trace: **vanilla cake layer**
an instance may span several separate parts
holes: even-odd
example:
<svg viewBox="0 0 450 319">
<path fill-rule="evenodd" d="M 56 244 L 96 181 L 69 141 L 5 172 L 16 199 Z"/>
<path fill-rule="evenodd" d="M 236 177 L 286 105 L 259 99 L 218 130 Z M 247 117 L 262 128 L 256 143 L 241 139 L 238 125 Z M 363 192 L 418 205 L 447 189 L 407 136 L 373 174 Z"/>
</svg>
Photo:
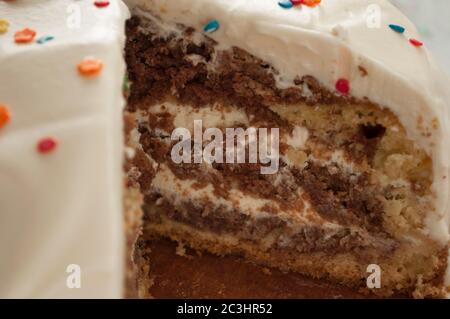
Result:
<svg viewBox="0 0 450 319">
<path fill-rule="evenodd" d="M 372 292 L 381 295 L 405 293 L 415 297 L 443 296 L 445 292 L 444 277 L 447 266 L 448 246 L 428 236 L 425 231 L 427 214 L 435 209 L 431 186 L 433 182 L 433 162 L 429 155 L 409 138 L 406 130 L 395 114 L 368 101 L 334 94 L 309 75 L 296 79 L 293 87 L 282 89 L 276 86 L 275 76 L 279 72 L 269 64 L 238 48 L 222 49 L 212 40 L 189 28 L 174 26 L 176 31 L 168 32 L 156 16 L 142 15 L 132 18 L 127 24 L 128 42 L 126 56 L 130 79 L 133 83 L 128 108 L 134 114 L 136 127 L 131 134 L 132 143 L 137 151 L 133 162 L 137 179 L 144 195 L 144 225 L 147 234 L 168 237 L 217 254 L 238 254 L 260 263 L 335 281 L 366 290 L 367 265 L 378 264 L 383 272 L 383 287 Z M 176 142 L 170 137 L 173 131 L 181 126 L 195 135 L 195 120 L 202 120 L 203 129 L 218 128 L 224 132 L 227 127 L 256 128 L 279 128 L 280 152 L 279 168 L 275 174 L 261 175 L 261 164 L 175 163 L 171 155 Z"/>
</svg>

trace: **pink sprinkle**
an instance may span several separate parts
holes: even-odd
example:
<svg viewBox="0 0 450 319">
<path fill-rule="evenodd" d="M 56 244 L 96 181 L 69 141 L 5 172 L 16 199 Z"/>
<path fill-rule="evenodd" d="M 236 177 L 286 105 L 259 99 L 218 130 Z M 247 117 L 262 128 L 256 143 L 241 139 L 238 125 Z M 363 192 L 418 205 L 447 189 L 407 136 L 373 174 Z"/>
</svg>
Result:
<svg viewBox="0 0 450 319">
<path fill-rule="evenodd" d="M 337 91 L 345 95 L 349 94 L 350 90 L 350 84 L 348 80 L 346 79 L 339 79 L 336 83 L 336 87 Z"/>
<path fill-rule="evenodd" d="M 410 43 L 417 47 L 419 47 L 423 46 L 423 43 L 420 41 L 416 39 L 410 39 L 410 41 L 409 39 Z"/>
<path fill-rule="evenodd" d="M 55 138 L 48 137 L 40 140 L 37 145 L 37 148 L 40 153 L 48 153 L 52 151 L 57 147 L 58 143 Z"/>
</svg>

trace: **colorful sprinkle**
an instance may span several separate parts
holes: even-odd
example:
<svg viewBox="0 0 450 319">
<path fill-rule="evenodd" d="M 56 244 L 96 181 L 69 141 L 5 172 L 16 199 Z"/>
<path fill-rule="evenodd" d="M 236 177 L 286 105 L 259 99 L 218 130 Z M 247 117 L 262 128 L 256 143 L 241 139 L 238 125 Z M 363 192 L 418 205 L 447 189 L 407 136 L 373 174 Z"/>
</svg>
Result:
<svg viewBox="0 0 450 319">
<path fill-rule="evenodd" d="M 350 84 L 348 80 L 346 79 L 339 79 L 336 83 L 336 90 L 341 93 L 345 95 L 349 94 L 350 90 Z"/>
<path fill-rule="evenodd" d="M 97 76 L 102 70 L 103 68 L 103 64 L 100 60 L 92 58 L 87 58 L 80 62 L 77 67 L 80 75 L 84 76 L 89 77 Z"/>
<path fill-rule="evenodd" d="M 57 140 L 51 137 L 47 137 L 42 139 L 38 142 L 37 147 L 38 152 L 43 153 L 48 153 L 52 151 L 56 148 L 58 144 Z"/>
<path fill-rule="evenodd" d="M 282 1 L 278 2 L 278 5 L 283 8 L 285 9 L 289 9 L 293 7 L 294 6 L 292 2 L 288 0 L 284 1 Z"/>
<path fill-rule="evenodd" d="M 294 1 L 297 2 L 302 2 L 300 3 L 310 7 L 313 7 L 321 3 L 321 0 L 290 0 L 294 3 Z"/>
<path fill-rule="evenodd" d="M 10 122 L 11 118 L 11 114 L 8 108 L 4 105 L 0 105 L 0 128 L 3 128 L 6 124 Z"/>
<path fill-rule="evenodd" d="M 43 44 L 47 42 L 51 41 L 55 38 L 52 36 L 42 36 L 44 37 L 40 37 L 37 41 L 38 44 Z"/>
<path fill-rule="evenodd" d="M 15 42 L 18 43 L 22 44 L 29 43 L 33 41 L 36 35 L 36 32 L 33 30 L 29 28 L 25 28 L 25 29 L 16 32 L 15 35 Z"/>
<path fill-rule="evenodd" d="M 94 2 L 95 6 L 98 6 L 96 7 L 101 8 L 108 7 L 110 3 L 109 1 L 96 1 Z"/>
<path fill-rule="evenodd" d="M 216 20 L 212 20 L 206 24 L 203 29 L 205 33 L 211 33 L 217 31 L 220 27 L 220 23 Z"/>
<path fill-rule="evenodd" d="M 321 0 L 284 0 L 278 2 L 279 6 L 285 9 L 289 9 L 293 7 L 294 6 L 305 5 L 311 7 L 313 7 L 321 3 Z"/>
<path fill-rule="evenodd" d="M 5 19 L 0 19 L 0 34 L 3 34 L 7 32 L 9 27 L 9 22 Z"/>
<path fill-rule="evenodd" d="M 405 32 L 405 28 L 399 25 L 391 24 L 388 26 L 394 31 L 399 33 L 403 33 Z"/>
<path fill-rule="evenodd" d="M 413 39 L 413 38 L 409 40 L 411 44 L 417 47 L 419 47 L 423 46 L 423 43 L 420 41 L 416 39 Z"/>
</svg>

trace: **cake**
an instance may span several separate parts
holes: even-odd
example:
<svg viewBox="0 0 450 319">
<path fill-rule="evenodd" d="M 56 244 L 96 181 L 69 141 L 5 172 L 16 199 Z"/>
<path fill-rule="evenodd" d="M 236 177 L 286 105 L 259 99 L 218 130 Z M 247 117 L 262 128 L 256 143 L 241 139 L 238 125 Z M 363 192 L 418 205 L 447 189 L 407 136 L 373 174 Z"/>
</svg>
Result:
<svg viewBox="0 0 450 319">
<path fill-rule="evenodd" d="M 443 298 L 450 292 L 449 241 L 449 136 L 450 82 L 431 56 L 414 25 L 387 0 L 313 0 L 291 1 L 257 0 L 129 0 L 123 1 L 18 0 L 0 2 L 0 183 L 1 242 L 0 297 L 121 297 L 127 280 L 127 296 L 145 296 L 151 282 L 152 262 L 144 253 L 163 237 L 188 247 L 220 256 L 239 256 L 252 263 L 343 285 L 367 295 Z M 369 278 L 375 268 L 381 275 L 380 285 L 369 287 Z M 78 270 L 82 273 L 81 285 L 69 275 Z"/>
<path fill-rule="evenodd" d="M 445 88 L 448 82 L 420 41 L 420 37 L 412 23 L 387 1 L 305 1 L 301 4 L 280 1 L 130 0 L 132 17 L 127 23 L 126 59 L 131 87 L 127 110 L 135 116 L 136 127 L 129 136 L 136 151 L 134 166 L 144 199 L 144 230 L 139 245 L 144 248 L 153 238 L 169 238 L 195 249 L 208 251 L 218 255 L 237 255 L 255 263 L 328 280 L 381 296 L 404 295 L 416 297 L 441 297 L 446 294 L 449 239 L 448 189 L 449 155 L 446 144 L 449 99 Z M 367 289 L 367 279 L 373 266 L 380 266 L 382 282 L 380 289 Z M 228 140 L 227 128 L 240 128 L 248 138 L 241 144 L 244 156 L 237 159 L 239 131 Z M 267 157 L 251 161 L 250 156 L 253 138 L 260 138 L 258 146 Z M 377 11 L 379 15 L 379 26 L 371 26 Z M 272 162 L 274 154 L 280 156 L 277 164 Z M 272 141 L 279 136 L 279 146 Z M 216 142 L 221 146 L 211 151 Z"/>
</svg>

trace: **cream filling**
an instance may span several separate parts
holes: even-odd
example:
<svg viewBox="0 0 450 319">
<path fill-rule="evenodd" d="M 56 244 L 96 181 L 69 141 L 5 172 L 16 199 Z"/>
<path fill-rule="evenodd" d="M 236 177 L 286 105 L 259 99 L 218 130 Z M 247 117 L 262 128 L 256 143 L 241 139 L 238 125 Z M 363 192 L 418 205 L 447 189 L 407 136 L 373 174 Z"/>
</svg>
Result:
<svg viewBox="0 0 450 319">
<path fill-rule="evenodd" d="M 207 204 L 217 208 L 224 207 L 229 210 L 235 210 L 247 215 L 251 216 L 256 219 L 269 217 L 272 214 L 264 209 L 267 205 L 277 210 L 279 215 L 287 221 L 302 224 L 308 224 L 315 223 L 324 227 L 340 227 L 339 225 L 328 222 L 324 220 L 311 209 L 309 203 L 305 202 L 303 211 L 291 210 L 282 210 L 277 202 L 248 195 L 237 189 L 229 189 L 229 199 L 218 196 L 214 193 L 214 186 L 210 184 L 203 188 L 193 187 L 197 181 L 193 179 L 182 180 L 176 177 L 166 165 L 161 164 L 153 180 L 152 185 L 153 189 L 163 195 L 172 202 L 175 206 L 183 203 L 192 202 L 196 205 L 203 206 Z M 301 190 L 299 190 L 299 195 L 301 194 Z"/>
</svg>

